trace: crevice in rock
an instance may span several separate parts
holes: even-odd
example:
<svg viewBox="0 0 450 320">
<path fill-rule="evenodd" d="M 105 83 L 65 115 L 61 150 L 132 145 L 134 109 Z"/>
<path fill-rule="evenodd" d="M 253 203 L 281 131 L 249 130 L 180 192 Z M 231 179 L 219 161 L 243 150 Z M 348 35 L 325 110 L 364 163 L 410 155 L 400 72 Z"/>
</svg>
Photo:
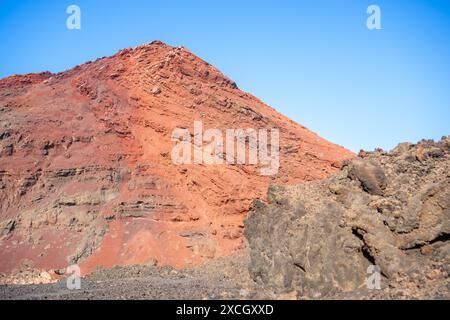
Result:
<svg viewBox="0 0 450 320">
<path fill-rule="evenodd" d="M 370 253 L 364 239 L 363 235 L 362 235 L 359 233 L 357 228 L 352 228 L 352 234 L 362 241 L 365 244 L 361 247 L 361 251 L 365 259 L 372 265 L 376 265 L 375 259 Z"/>
<path fill-rule="evenodd" d="M 429 242 L 429 244 L 433 244 L 437 242 L 443 242 L 450 241 L 450 233 L 444 233 L 440 235 L 434 239 Z"/>
<path fill-rule="evenodd" d="M 428 245 L 432 245 L 438 242 L 443 242 L 450 241 L 450 233 L 444 233 L 429 241 L 418 243 L 411 247 L 403 249 L 405 251 L 416 250 Z"/>
<path fill-rule="evenodd" d="M 370 253 L 367 246 L 365 244 L 361 249 L 363 256 L 368 260 L 371 265 L 376 265 L 375 259 Z"/>
<path fill-rule="evenodd" d="M 306 269 L 301 265 L 297 263 L 294 263 L 294 266 L 299 269 L 303 272 L 306 273 Z"/>
</svg>

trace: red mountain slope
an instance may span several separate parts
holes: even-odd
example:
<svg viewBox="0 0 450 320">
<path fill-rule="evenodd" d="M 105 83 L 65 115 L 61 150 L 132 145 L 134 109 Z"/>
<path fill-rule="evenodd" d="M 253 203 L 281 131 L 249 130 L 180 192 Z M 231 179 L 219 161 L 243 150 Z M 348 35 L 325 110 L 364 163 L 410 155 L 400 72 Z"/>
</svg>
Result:
<svg viewBox="0 0 450 320">
<path fill-rule="evenodd" d="M 61 268 L 75 262 L 80 264 L 84 274 L 99 265 L 105 266 L 153 263 L 182 267 L 229 254 L 243 245 L 243 222 L 253 198 L 265 199 L 268 184 L 293 184 L 303 180 L 321 179 L 335 171 L 343 160 L 352 157 L 352 153 L 323 139 L 277 112 L 254 97 L 238 89 L 236 84 L 213 67 L 184 48 L 174 48 L 157 41 L 132 49 L 125 49 L 113 56 L 82 65 L 58 74 L 43 73 L 9 77 L 0 81 L 0 272 L 9 272 L 30 259 L 36 268 L 50 269 Z M 176 143 L 170 139 L 174 128 L 187 128 L 192 134 L 194 121 L 202 121 L 204 128 L 216 128 L 224 131 L 228 128 L 280 128 L 280 170 L 275 176 L 262 176 L 255 165 L 174 165 L 171 158 L 171 152 Z"/>
</svg>

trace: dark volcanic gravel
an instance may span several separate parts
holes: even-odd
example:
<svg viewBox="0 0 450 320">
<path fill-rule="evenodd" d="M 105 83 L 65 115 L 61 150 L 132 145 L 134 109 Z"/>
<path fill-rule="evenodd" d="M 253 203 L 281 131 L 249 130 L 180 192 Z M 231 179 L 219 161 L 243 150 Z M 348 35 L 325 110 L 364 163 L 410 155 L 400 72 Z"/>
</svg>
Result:
<svg viewBox="0 0 450 320">
<path fill-rule="evenodd" d="M 0 299 L 64 300 L 95 299 L 222 299 L 255 299 L 257 291 L 248 275 L 247 266 L 248 258 L 240 254 L 234 257 L 212 261 L 205 265 L 189 269 L 179 270 L 168 267 L 136 266 L 128 267 L 115 267 L 109 270 L 99 269 L 92 274 L 81 279 L 81 290 L 68 290 L 66 284 L 66 280 L 62 280 L 57 283 L 41 285 L 6 285 L 0 286 Z"/>
</svg>

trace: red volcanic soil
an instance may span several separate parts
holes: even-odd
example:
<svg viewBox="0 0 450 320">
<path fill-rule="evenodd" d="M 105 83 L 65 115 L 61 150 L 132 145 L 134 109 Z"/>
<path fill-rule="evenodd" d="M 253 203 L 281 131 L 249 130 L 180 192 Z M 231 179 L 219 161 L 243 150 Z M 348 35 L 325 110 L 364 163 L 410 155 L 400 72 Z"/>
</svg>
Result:
<svg viewBox="0 0 450 320">
<path fill-rule="evenodd" d="M 209 259 L 225 256 L 244 246 L 243 221 L 254 198 L 265 199 L 269 184 L 293 184 L 306 180 L 322 179 L 337 170 L 343 160 L 353 157 L 352 153 L 321 138 L 304 127 L 283 116 L 253 96 L 238 89 L 235 83 L 209 64 L 182 47 L 175 48 L 157 41 L 149 44 L 121 51 L 113 56 L 96 60 L 57 74 L 46 73 L 15 76 L 0 80 L 0 272 L 9 273 L 28 259 L 36 268 L 49 269 L 63 268 L 72 263 L 79 263 L 86 274 L 98 266 L 110 267 L 116 265 L 153 264 L 183 267 L 201 263 Z M 213 127 L 224 131 L 228 128 L 278 128 L 280 132 L 280 170 L 275 176 L 262 176 L 256 165 L 174 165 L 171 158 L 171 152 L 176 143 L 170 139 L 175 128 L 187 128 L 192 134 L 194 121 L 203 121 L 204 130 Z"/>
</svg>

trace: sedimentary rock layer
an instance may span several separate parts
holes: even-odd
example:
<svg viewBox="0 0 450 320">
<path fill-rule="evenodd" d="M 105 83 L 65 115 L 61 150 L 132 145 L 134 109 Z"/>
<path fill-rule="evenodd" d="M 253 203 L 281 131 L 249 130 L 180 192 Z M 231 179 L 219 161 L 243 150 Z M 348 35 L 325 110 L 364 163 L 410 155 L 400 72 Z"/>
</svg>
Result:
<svg viewBox="0 0 450 320">
<path fill-rule="evenodd" d="M 7 273 L 24 264 L 45 270 L 63 268 L 72 263 L 81 264 L 83 274 L 98 266 L 153 264 L 183 267 L 230 254 L 243 245 L 243 221 L 254 198 L 264 198 L 269 184 L 292 184 L 307 180 L 321 179 L 336 171 L 343 160 L 353 157 L 352 153 L 321 138 L 307 129 L 283 116 L 253 96 L 240 90 L 235 83 L 209 64 L 182 47 L 175 48 L 156 41 L 149 44 L 121 51 L 113 56 L 99 59 L 57 74 L 45 73 L 9 77 L 0 81 L 0 272 Z M 223 131 L 230 128 L 280 129 L 280 168 L 275 176 L 261 176 L 257 165 L 175 165 L 170 156 L 175 143 L 170 137 L 175 128 L 188 129 L 192 134 L 194 121 L 201 121 L 204 129 L 213 128 Z"/>
</svg>

